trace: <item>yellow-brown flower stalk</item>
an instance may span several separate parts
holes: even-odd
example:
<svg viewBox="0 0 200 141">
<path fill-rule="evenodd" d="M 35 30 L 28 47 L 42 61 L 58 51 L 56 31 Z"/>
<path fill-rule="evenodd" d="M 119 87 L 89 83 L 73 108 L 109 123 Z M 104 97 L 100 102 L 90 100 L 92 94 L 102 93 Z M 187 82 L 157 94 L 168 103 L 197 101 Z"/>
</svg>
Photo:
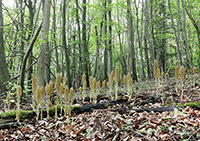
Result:
<svg viewBox="0 0 200 141">
<path fill-rule="evenodd" d="M 73 101 L 74 93 L 74 90 L 71 86 L 70 91 L 70 102 L 72 105 Z"/>
<path fill-rule="evenodd" d="M 40 97 L 41 101 L 40 99 L 41 112 L 41 121 L 43 118 L 43 105 L 42 101 L 43 103 L 42 99 L 44 95 L 44 87 L 42 85 L 40 88 L 39 94 L 40 92 Z"/>
<path fill-rule="evenodd" d="M 20 100 L 22 93 L 22 88 L 19 84 L 16 91 L 17 95 L 17 109 L 16 116 L 17 122 L 20 126 L 21 125 L 20 122 Z"/>
<path fill-rule="evenodd" d="M 31 73 L 32 79 L 32 106 L 33 110 L 35 110 L 35 106 L 36 92 L 36 86 L 37 88 L 36 83 L 36 79 L 34 75 L 32 74 Z"/>
<path fill-rule="evenodd" d="M 59 100 L 59 95 L 61 80 L 61 74 L 59 73 L 57 73 L 56 82 L 55 86 L 56 84 L 56 99 L 55 112 L 55 118 L 57 121 L 57 108 L 59 104 L 58 98 Z"/>
<path fill-rule="evenodd" d="M 36 89 L 36 94 L 37 108 L 37 115 L 36 120 L 37 122 L 39 118 L 39 114 L 40 102 L 40 88 L 38 86 Z"/>
<path fill-rule="evenodd" d="M 126 88 L 127 81 L 127 77 L 124 73 L 123 80 L 123 87 Z"/>
<path fill-rule="evenodd" d="M 67 111 L 66 107 L 68 103 L 67 104 L 68 100 L 69 92 L 69 88 L 67 84 L 65 87 L 65 99 L 64 97 L 65 101 L 65 117 L 67 112 L 66 109 Z"/>
<path fill-rule="evenodd" d="M 159 83 L 159 73 L 158 64 L 156 59 L 154 59 L 154 76 L 155 78 L 157 91 L 158 91 Z"/>
<path fill-rule="evenodd" d="M 132 96 L 132 90 L 131 92 L 132 88 L 131 88 L 133 84 L 133 81 L 129 72 L 127 76 L 129 77 L 127 77 L 128 85 L 128 92 L 129 100 L 128 98 L 129 102 Z"/>
<path fill-rule="evenodd" d="M 96 82 L 96 78 L 93 78 L 93 102 L 96 103 L 97 101 L 97 95 L 96 88 L 97 90 Z"/>
<path fill-rule="evenodd" d="M 89 95 L 90 99 L 90 101 L 93 95 L 93 77 L 91 75 L 89 78 L 89 86 L 90 84 L 89 88 L 90 86 L 90 91 Z"/>
<path fill-rule="evenodd" d="M 10 111 L 10 100 L 11 94 L 10 90 L 7 94 L 7 101 L 8 107 L 8 111 Z"/>
<path fill-rule="evenodd" d="M 83 89 L 82 96 L 83 102 L 84 102 L 86 95 L 87 82 L 85 80 L 83 83 Z"/>
<path fill-rule="evenodd" d="M 112 99 L 113 99 L 112 95 L 112 91 L 113 81 L 113 71 L 112 71 L 109 77 L 109 93 Z"/>
<path fill-rule="evenodd" d="M 45 89 L 47 100 L 48 100 L 47 105 L 47 119 L 49 120 L 50 119 L 49 112 L 50 98 L 50 85 L 48 84 L 47 83 Z"/>
<path fill-rule="evenodd" d="M 115 100 L 119 99 L 118 98 L 118 88 L 119 74 L 119 70 L 118 66 L 116 66 L 115 71 Z"/>
<path fill-rule="evenodd" d="M 64 87 L 67 83 L 65 82 L 67 82 L 67 78 L 65 74 L 63 79 L 63 83 Z"/>
<path fill-rule="evenodd" d="M 54 81 L 50 80 L 49 85 L 49 92 L 52 97 L 53 91 L 53 82 Z"/>
<path fill-rule="evenodd" d="M 67 106 L 67 116 L 70 116 L 71 114 L 71 107 L 69 106 Z"/>
<path fill-rule="evenodd" d="M 180 77 L 180 79 L 182 86 L 181 101 L 182 101 L 183 99 L 183 95 L 184 83 L 184 66 L 181 66 L 180 69 L 180 73 L 179 71 Z"/>
<path fill-rule="evenodd" d="M 61 101 L 59 103 L 61 111 L 60 112 L 62 117 L 62 108 L 63 110 L 62 101 L 63 92 L 64 88 L 63 90 L 63 84 L 61 82 L 60 86 L 60 90 L 59 91 L 60 95 L 60 99 Z"/>
<path fill-rule="evenodd" d="M 56 90 L 58 94 L 59 92 L 61 81 L 61 74 L 59 73 L 57 73 L 56 82 Z"/>
<path fill-rule="evenodd" d="M 179 79 L 178 80 L 179 76 L 179 68 L 176 64 L 175 72 L 175 76 L 176 84 L 176 93 L 178 93 L 178 89 Z"/>
<path fill-rule="evenodd" d="M 102 88 L 105 89 L 106 85 L 106 81 L 105 79 L 102 83 Z"/>
</svg>

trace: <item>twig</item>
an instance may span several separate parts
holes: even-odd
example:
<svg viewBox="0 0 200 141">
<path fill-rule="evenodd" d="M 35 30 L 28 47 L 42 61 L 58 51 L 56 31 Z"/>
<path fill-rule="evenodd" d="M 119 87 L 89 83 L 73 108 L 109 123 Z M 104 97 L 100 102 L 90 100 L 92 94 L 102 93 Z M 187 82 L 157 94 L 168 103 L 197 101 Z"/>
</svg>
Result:
<svg viewBox="0 0 200 141">
<path fill-rule="evenodd" d="M 194 136 L 196 133 L 200 131 L 200 128 L 198 128 L 194 133 L 189 136 L 188 140 L 189 140 L 193 137 L 195 140 Z"/>
</svg>

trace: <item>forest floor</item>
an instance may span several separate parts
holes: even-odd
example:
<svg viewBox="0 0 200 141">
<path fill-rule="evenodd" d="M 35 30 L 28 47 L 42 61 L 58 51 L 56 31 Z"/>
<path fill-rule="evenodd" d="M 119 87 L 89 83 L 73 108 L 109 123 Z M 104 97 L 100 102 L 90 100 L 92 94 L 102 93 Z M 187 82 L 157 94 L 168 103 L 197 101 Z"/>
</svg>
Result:
<svg viewBox="0 0 200 141">
<path fill-rule="evenodd" d="M 92 140 L 106 140 L 110 141 L 121 140 L 127 141 L 154 140 L 169 140 L 173 141 L 180 140 L 200 140 L 200 102 L 200 78 L 200 74 L 196 74 L 195 86 L 192 78 L 186 77 L 184 83 L 184 89 L 178 88 L 178 92 L 175 91 L 176 83 L 173 77 L 167 83 L 164 79 L 161 84 L 164 85 L 164 90 L 156 89 L 154 81 L 149 81 L 136 83 L 133 89 L 134 93 L 130 101 L 119 102 L 111 105 L 104 109 L 93 109 L 92 111 L 79 114 L 73 114 L 68 118 L 64 116 L 59 116 L 56 122 L 54 119 L 48 120 L 44 118 L 37 123 L 35 117 L 26 121 L 21 127 L 17 125 L 8 129 L 0 129 L 0 140 L 53 140 L 51 141 L 60 140 L 85 140 L 83 141 Z M 1 104 L 1 112 L 6 112 L 7 108 L 5 104 Z M 20 107 L 25 110 L 30 108 L 30 104 L 24 104 Z M 121 98 L 126 98 L 123 96 L 126 92 L 121 88 L 119 91 Z M 101 99 L 99 103 L 105 103 L 109 101 L 108 99 Z M 183 90 L 183 99 L 181 102 L 180 97 L 182 90 Z M 107 95 L 106 91 L 101 91 L 101 94 Z M 77 100 L 80 105 L 89 103 L 81 103 Z"/>
</svg>

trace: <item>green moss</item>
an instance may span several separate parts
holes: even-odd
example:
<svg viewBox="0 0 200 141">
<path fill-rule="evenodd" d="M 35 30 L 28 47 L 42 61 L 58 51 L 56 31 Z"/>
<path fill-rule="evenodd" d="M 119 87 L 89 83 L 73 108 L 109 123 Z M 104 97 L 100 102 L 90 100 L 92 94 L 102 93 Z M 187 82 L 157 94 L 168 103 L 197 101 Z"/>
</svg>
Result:
<svg viewBox="0 0 200 141">
<path fill-rule="evenodd" d="M 187 106 L 192 107 L 200 106 L 200 102 L 190 102 L 186 103 Z"/>
<path fill-rule="evenodd" d="M 179 107 L 184 107 L 184 104 L 178 104 L 180 105 L 176 105 Z"/>
<path fill-rule="evenodd" d="M 16 111 L 8 111 L 10 112 L 2 113 L 0 115 L 3 119 L 4 118 L 16 118 Z M 20 118 L 25 118 L 30 114 L 34 113 L 34 111 L 33 110 L 29 110 L 25 111 L 24 110 L 20 110 Z"/>
</svg>

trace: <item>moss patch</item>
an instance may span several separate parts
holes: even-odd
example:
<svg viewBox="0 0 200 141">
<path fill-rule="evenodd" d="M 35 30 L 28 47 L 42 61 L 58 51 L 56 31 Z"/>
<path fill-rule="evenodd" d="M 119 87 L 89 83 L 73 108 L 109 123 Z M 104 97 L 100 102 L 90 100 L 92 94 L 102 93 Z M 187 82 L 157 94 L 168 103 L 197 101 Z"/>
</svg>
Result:
<svg viewBox="0 0 200 141">
<path fill-rule="evenodd" d="M 200 102 L 190 102 L 186 103 L 187 106 L 192 107 L 200 106 Z"/>
</svg>

